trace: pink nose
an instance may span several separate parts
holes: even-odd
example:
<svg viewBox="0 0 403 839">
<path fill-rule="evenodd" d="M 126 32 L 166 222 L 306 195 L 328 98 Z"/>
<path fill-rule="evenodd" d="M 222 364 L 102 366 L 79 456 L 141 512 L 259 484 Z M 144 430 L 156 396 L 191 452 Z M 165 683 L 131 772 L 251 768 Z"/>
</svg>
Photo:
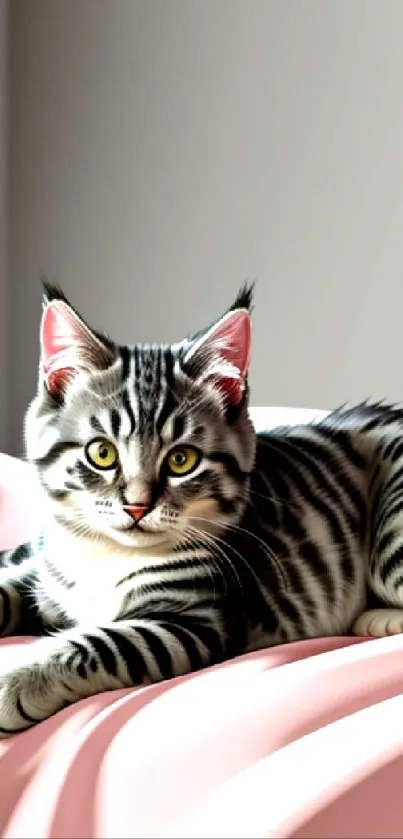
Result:
<svg viewBox="0 0 403 839">
<path fill-rule="evenodd" d="M 149 505 L 135 504 L 128 504 L 123 507 L 124 511 L 129 515 L 137 522 L 141 520 L 146 514 L 149 509 Z"/>
</svg>

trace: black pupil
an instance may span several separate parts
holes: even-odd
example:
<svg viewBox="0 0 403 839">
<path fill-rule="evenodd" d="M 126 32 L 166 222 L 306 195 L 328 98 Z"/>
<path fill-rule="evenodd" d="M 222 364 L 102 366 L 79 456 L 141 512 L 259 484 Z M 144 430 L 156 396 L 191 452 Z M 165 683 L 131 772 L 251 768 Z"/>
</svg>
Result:
<svg viewBox="0 0 403 839">
<path fill-rule="evenodd" d="M 177 466 L 183 466 L 186 461 L 186 456 L 184 453 L 180 452 L 177 452 L 175 456 L 175 462 Z"/>
<path fill-rule="evenodd" d="M 99 455 L 101 459 L 106 459 L 108 456 L 108 449 L 106 446 L 102 446 L 99 450 Z"/>
</svg>

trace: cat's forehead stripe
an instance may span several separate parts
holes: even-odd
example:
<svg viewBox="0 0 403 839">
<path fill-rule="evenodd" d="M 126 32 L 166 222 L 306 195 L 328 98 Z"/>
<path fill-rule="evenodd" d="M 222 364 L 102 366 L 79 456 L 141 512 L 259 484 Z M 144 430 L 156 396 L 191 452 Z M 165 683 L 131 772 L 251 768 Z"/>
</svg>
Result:
<svg viewBox="0 0 403 839">
<path fill-rule="evenodd" d="M 179 399 L 175 392 L 174 359 L 171 349 L 167 348 L 163 355 L 163 373 L 162 378 L 164 386 L 161 392 L 160 402 L 158 408 L 154 421 L 157 434 L 161 435 L 167 421 L 179 403 Z"/>
<path fill-rule="evenodd" d="M 161 354 L 158 349 L 145 346 L 140 348 L 136 347 L 134 351 L 135 365 L 135 376 L 136 396 L 140 397 L 138 400 L 139 432 L 142 436 L 147 430 L 151 431 L 153 418 L 157 412 L 161 391 Z"/>
<path fill-rule="evenodd" d="M 133 391 L 131 387 L 127 387 L 123 392 L 121 396 L 121 405 L 120 410 L 122 422 L 121 421 L 120 432 L 121 436 L 127 438 L 132 435 L 133 435 L 136 429 L 137 421 L 135 412 L 136 406 L 136 401 L 132 395 Z"/>
</svg>

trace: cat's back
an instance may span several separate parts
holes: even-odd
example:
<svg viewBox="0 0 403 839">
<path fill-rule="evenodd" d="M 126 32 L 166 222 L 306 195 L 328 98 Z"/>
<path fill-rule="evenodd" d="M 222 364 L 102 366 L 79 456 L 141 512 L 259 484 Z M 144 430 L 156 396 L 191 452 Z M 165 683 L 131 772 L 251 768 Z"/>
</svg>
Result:
<svg viewBox="0 0 403 839">
<path fill-rule="evenodd" d="M 267 565 L 256 560 L 254 568 L 258 573 L 272 611 L 276 612 L 283 638 L 289 639 L 297 637 L 346 632 L 364 603 L 370 527 L 369 494 L 372 474 L 381 453 L 387 446 L 403 437 L 403 410 L 389 406 L 364 404 L 339 409 L 313 422 L 274 428 L 257 434 L 255 467 L 251 476 L 249 510 L 244 523 L 266 546 Z"/>
<path fill-rule="evenodd" d="M 270 473 L 279 468 L 284 469 L 288 463 L 302 470 L 307 467 L 319 480 L 319 473 L 326 478 L 334 474 L 340 481 L 340 488 L 343 489 L 343 478 L 349 475 L 367 474 L 376 460 L 382 457 L 384 449 L 388 444 L 403 438 L 403 407 L 379 403 L 364 402 L 357 405 L 346 405 L 306 423 L 283 425 L 257 433 L 256 469 L 266 471 L 270 463 Z"/>
</svg>

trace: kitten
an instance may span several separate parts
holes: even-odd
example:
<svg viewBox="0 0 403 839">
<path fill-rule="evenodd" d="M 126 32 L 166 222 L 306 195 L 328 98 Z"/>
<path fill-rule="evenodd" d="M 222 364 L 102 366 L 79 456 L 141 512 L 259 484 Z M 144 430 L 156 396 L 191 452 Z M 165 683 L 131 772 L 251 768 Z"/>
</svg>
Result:
<svg viewBox="0 0 403 839">
<path fill-rule="evenodd" d="M 0 559 L 0 635 L 31 633 L 41 636 L 31 644 L 13 648 L 11 661 L 0 649 L 0 735 L 4 737 L 33 725 L 80 698 L 116 688 L 145 685 L 218 663 L 247 651 L 295 639 L 348 632 L 354 624 L 356 633 L 402 632 L 403 610 L 366 611 L 366 583 L 389 606 L 401 607 L 403 597 L 401 495 L 403 484 L 403 410 L 388 406 L 366 404 L 338 410 L 319 422 L 256 434 L 248 412 L 252 287 L 243 287 L 232 307 L 209 328 L 176 344 L 122 346 L 89 327 L 58 288 L 46 283 L 41 328 L 38 390 L 26 416 L 26 454 L 35 469 L 43 499 L 43 533 L 38 543 L 3 553 Z"/>
</svg>

